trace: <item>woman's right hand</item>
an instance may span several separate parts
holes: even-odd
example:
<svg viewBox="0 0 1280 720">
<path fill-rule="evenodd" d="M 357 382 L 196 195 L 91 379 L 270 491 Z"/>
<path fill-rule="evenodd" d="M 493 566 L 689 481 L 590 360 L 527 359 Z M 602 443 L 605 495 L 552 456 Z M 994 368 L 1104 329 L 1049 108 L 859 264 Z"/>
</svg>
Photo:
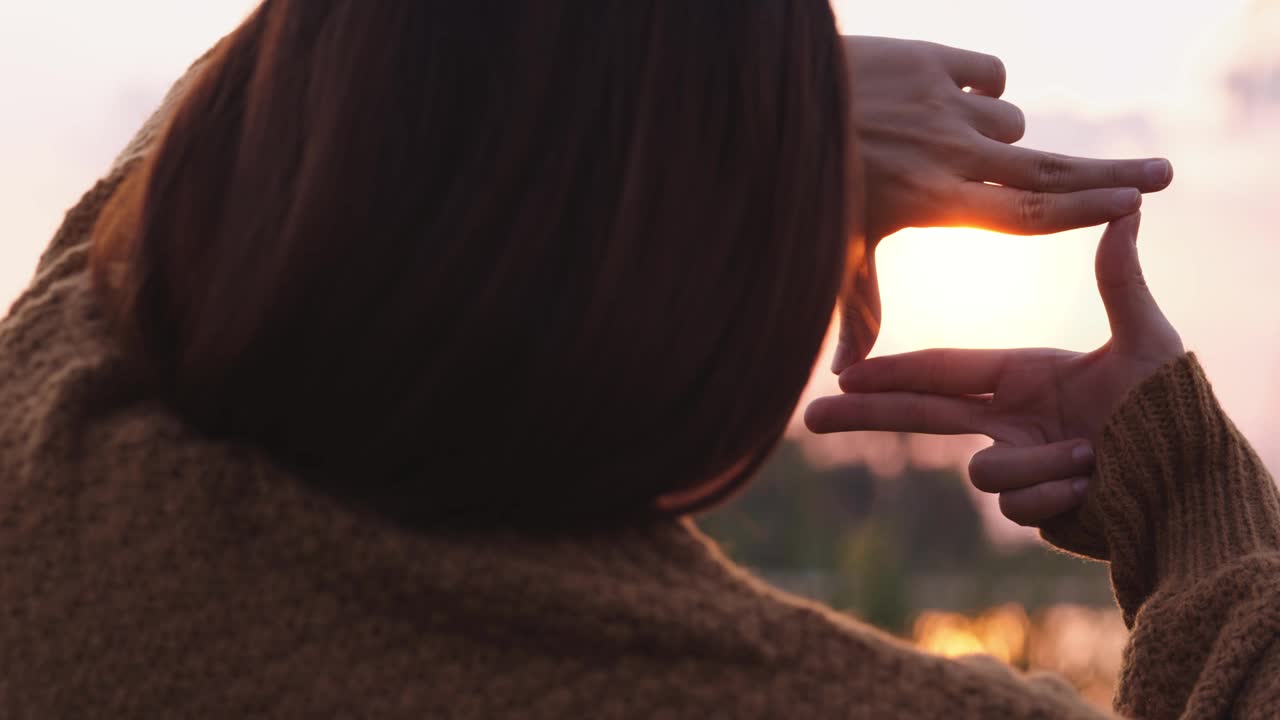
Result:
<svg viewBox="0 0 1280 720">
<path fill-rule="evenodd" d="M 852 81 L 852 121 L 857 137 L 866 194 L 863 219 L 867 253 L 858 264 L 863 275 L 852 280 L 857 290 L 842 298 L 840 337 L 831 367 L 836 374 L 867 355 L 879 330 L 880 306 L 874 271 L 874 249 L 881 239 L 904 228 L 969 226 L 1022 235 L 1040 235 L 1101 224 L 1138 211 L 1142 193 L 1163 190 L 1173 179 L 1173 165 L 1161 158 L 1117 160 L 1071 157 L 1014 145 L 1026 130 L 1022 109 L 1002 99 L 1007 78 L 1003 63 L 994 56 L 922 41 L 853 35 L 845 40 Z"/>
<path fill-rule="evenodd" d="M 817 399 L 807 408 L 806 423 L 813 432 L 888 431 L 933 434 L 981 434 L 992 438 L 996 445 L 975 455 L 970 464 L 971 481 L 982 491 L 999 494 L 1002 513 L 1022 525 L 1037 525 L 1076 506 L 1084 496 L 1093 466 L 1092 446 L 1109 418 L 1132 389 L 1163 366 L 1185 354 L 1180 337 L 1161 312 L 1144 281 L 1135 246 L 1140 217 L 1135 213 L 1112 223 L 1102 237 L 1096 256 L 1097 283 L 1112 329 L 1112 339 L 1098 350 L 1085 354 L 1049 349 L 989 350 L 929 350 L 870 359 L 849 367 L 839 378 L 845 394 Z"/>
</svg>

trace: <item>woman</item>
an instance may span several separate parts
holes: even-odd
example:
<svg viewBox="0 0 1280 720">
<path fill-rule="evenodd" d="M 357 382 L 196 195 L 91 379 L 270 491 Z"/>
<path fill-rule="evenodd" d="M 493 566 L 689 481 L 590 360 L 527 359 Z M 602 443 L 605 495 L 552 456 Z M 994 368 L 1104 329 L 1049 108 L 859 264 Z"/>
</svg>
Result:
<svg viewBox="0 0 1280 720">
<path fill-rule="evenodd" d="M 862 226 L 875 238 L 906 225 L 979 222 L 1027 233 L 1095 222 L 1134 211 L 1138 191 L 1168 184 L 1167 163 L 1075 161 L 1013 149 L 1021 114 L 1000 100 L 1003 71 L 988 57 L 915 43 L 853 39 L 861 74 L 895 71 L 901 79 L 848 94 L 843 45 L 826 2 L 405 3 L 388 0 L 269 0 L 190 72 L 109 174 L 71 213 L 0 330 L 0 561 L 0 714 L 8 716 L 539 717 L 604 716 L 1097 717 L 1060 680 L 1021 677 L 991 662 L 931 658 L 818 606 L 767 589 L 730 564 L 686 519 L 747 480 L 781 434 L 811 367 L 841 287 L 868 315 L 847 317 L 856 358 L 878 319 Z M 1182 675 L 1132 687 L 1177 697 L 1193 687 Z M 866 174 L 867 213 L 861 214 L 857 172 Z"/>
</svg>

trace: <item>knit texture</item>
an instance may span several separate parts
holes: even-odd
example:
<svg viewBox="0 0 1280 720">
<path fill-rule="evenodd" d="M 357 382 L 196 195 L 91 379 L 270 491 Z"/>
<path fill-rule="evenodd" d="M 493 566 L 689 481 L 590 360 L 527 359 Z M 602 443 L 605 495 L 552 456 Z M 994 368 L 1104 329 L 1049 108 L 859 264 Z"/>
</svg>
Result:
<svg viewBox="0 0 1280 720">
<path fill-rule="evenodd" d="M 1196 357 L 1190 354 L 1168 365 L 1132 392 L 1103 430 L 1098 456 L 1098 481 L 1080 510 L 1046 526 L 1043 536 L 1063 549 L 1109 562 L 1114 593 L 1132 633 L 1125 659 L 1116 709 L 1136 717 L 1280 717 L 1280 547 L 1280 494 L 1262 462 L 1220 407 Z"/>
<path fill-rule="evenodd" d="M 732 564 L 688 521 L 565 537 L 408 531 L 321 497 L 254 449 L 204 439 L 152 399 L 121 359 L 86 274 L 87 249 L 96 214 L 163 126 L 163 110 L 148 131 L 68 215 L 27 290 L 0 324 L 0 664 L 0 718 L 138 717 L 754 718 L 1095 718 L 1104 716 L 1055 677 L 1018 675 L 988 657 L 951 661 L 925 654 L 829 609 L 771 590 Z M 1138 717 L 1276 717 L 1278 702 L 1276 497 L 1264 470 L 1217 406 L 1194 360 L 1185 359 L 1146 383 L 1119 411 L 1099 449 L 1100 475 L 1088 507 L 1062 532 L 1111 562 L 1118 597 L 1134 629 L 1118 705 Z"/>
</svg>

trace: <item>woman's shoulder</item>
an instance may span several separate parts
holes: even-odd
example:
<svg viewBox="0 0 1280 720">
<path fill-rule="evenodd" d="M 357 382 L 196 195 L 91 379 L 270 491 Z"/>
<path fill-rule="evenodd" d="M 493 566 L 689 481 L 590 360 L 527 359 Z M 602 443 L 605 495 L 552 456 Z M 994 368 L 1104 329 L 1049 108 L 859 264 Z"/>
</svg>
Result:
<svg viewBox="0 0 1280 720">
<path fill-rule="evenodd" d="M 38 264 L 35 284 L 40 284 L 41 276 L 68 251 L 88 245 L 99 216 L 114 193 L 157 144 L 176 108 L 218 47 L 214 46 L 188 67 L 186 71 L 170 88 L 156 109 L 136 132 L 122 151 L 116 156 L 104 177 L 95 184 L 66 215 L 63 223 L 42 255 Z M 84 269 L 83 262 L 63 268 L 63 274 Z"/>
<path fill-rule="evenodd" d="M 19 410 L 38 398 L 48 397 L 70 364 L 83 362 L 107 349 L 89 274 L 89 254 L 98 220 L 114 195 L 133 174 L 140 171 L 142 163 L 160 137 L 176 106 L 215 50 L 211 50 L 198 59 L 171 88 L 158 108 L 137 132 L 106 173 L 71 208 L 40 257 L 32 280 L 0 320 L 0 411 L 0 426 L 20 421 L 33 422 L 36 414 Z"/>
<path fill-rule="evenodd" d="M 172 96 L 153 116 L 108 171 L 71 208 L 41 255 L 32 280 L 0 320 L 0 477 L 5 478 L 4 495 L 12 499 L 24 492 L 52 457 L 71 464 L 81 456 L 73 447 L 88 430 L 88 421 L 107 395 L 118 394 L 128 385 L 89 271 L 94 233 L 103 210 L 132 174 L 138 171 L 174 101 Z"/>
</svg>

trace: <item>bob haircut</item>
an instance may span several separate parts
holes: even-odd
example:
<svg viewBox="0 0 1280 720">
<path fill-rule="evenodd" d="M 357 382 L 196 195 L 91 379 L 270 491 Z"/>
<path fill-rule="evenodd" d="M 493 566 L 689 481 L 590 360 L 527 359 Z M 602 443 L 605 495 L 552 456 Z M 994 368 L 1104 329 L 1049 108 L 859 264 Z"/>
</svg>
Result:
<svg viewBox="0 0 1280 720">
<path fill-rule="evenodd" d="M 466 0 L 266 0 L 209 57 L 147 155 L 112 199 L 96 229 L 92 271 L 128 354 L 155 382 L 155 391 L 179 416 L 210 436 L 259 447 L 310 484 L 405 523 L 521 527 L 614 524 L 652 515 L 657 497 L 687 490 L 727 472 L 745 480 L 781 437 L 814 363 L 847 272 L 857 205 L 844 50 L 827 0 Z"/>
</svg>

